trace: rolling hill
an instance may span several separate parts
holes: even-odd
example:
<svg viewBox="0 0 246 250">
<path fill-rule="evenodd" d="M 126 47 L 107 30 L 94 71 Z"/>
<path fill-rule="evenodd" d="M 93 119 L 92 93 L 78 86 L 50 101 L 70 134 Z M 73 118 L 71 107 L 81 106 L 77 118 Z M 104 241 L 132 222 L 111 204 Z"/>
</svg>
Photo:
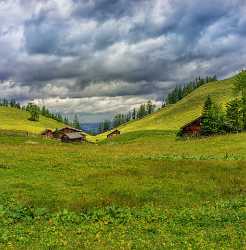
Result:
<svg viewBox="0 0 246 250">
<path fill-rule="evenodd" d="M 202 111 L 202 107 L 207 96 L 210 95 L 214 101 L 224 106 L 227 101 L 236 96 L 233 90 L 233 82 L 235 77 L 233 77 L 228 79 L 211 82 L 202 86 L 195 90 L 187 96 L 175 104 L 169 105 L 155 113 L 148 116 L 140 120 L 132 121 L 126 124 L 121 125 L 118 129 L 123 133 L 138 131 L 149 130 L 160 130 L 175 131 L 187 123 L 191 121 L 200 115 Z M 97 136 L 98 141 L 106 137 L 107 133 L 106 133 Z"/>
<path fill-rule="evenodd" d="M 48 128 L 53 129 L 62 127 L 64 124 L 58 122 L 52 119 L 41 116 L 40 115 L 40 120 L 37 122 L 29 121 L 28 119 L 30 115 L 28 112 L 14 108 L 6 107 L 0 107 L 0 130 L 17 130 L 26 131 L 32 133 L 39 133 L 43 131 L 44 129 Z"/>
<path fill-rule="evenodd" d="M 158 130 L 175 131 L 185 124 L 194 119 L 201 114 L 202 108 L 205 98 L 209 95 L 217 102 L 223 105 L 229 100 L 235 96 L 233 89 L 233 82 L 235 77 L 227 79 L 208 83 L 200 87 L 177 103 L 168 106 L 151 115 L 147 116 L 140 120 L 132 121 L 119 127 L 120 131 L 124 133 L 147 130 Z M 0 129 L 9 130 L 23 130 L 32 133 L 39 133 L 46 128 L 55 129 L 64 126 L 63 124 L 51 119 L 41 116 L 39 122 L 33 122 L 28 120 L 29 115 L 28 112 L 8 107 L 0 107 L 0 117 L 1 121 L 0 125 Z M 102 140 L 106 138 L 106 136 L 109 132 L 95 136 L 89 136 L 89 140 L 94 142 Z"/>
</svg>

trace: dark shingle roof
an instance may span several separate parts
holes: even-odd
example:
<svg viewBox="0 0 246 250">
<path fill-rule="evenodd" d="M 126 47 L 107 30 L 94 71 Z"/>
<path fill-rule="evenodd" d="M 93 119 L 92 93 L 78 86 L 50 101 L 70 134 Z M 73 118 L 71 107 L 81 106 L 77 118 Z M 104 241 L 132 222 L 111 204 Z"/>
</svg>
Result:
<svg viewBox="0 0 246 250">
<path fill-rule="evenodd" d="M 120 134 L 120 131 L 117 129 L 111 132 L 106 136 L 109 136 L 115 134 Z"/>
<path fill-rule="evenodd" d="M 73 133 L 67 133 L 64 135 L 68 137 L 68 138 L 72 140 L 73 139 L 80 139 L 84 137 L 79 133 L 75 132 Z"/>
</svg>

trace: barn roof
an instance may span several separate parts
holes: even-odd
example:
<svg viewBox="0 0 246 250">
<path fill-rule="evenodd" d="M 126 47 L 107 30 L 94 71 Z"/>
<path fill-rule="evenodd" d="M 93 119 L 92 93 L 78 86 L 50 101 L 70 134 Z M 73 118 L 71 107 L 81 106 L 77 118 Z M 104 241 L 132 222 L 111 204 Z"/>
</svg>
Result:
<svg viewBox="0 0 246 250">
<path fill-rule="evenodd" d="M 72 140 L 73 139 L 79 139 L 83 138 L 83 134 L 82 136 L 80 133 L 75 132 L 73 133 L 69 133 L 63 134 L 66 136 L 70 139 Z"/>
<path fill-rule="evenodd" d="M 57 129 L 57 131 L 61 131 L 65 129 L 69 129 L 77 132 L 84 132 L 82 130 L 70 127 L 65 127 Z"/>
<path fill-rule="evenodd" d="M 185 127 L 189 126 L 198 121 L 202 119 L 202 116 L 200 116 L 190 122 L 181 127 L 181 129 L 184 129 Z"/>
<path fill-rule="evenodd" d="M 116 133 L 120 133 L 121 132 L 117 129 L 108 134 L 108 136 Z"/>
</svg>

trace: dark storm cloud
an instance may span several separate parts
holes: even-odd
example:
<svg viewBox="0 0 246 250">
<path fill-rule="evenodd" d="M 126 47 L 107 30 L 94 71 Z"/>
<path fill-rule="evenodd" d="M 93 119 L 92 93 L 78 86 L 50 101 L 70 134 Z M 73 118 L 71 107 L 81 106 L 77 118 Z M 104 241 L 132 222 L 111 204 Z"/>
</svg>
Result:
<svg viewBox="0 0 246 250">
<path fill-rule="evenodd" d="M 126 16 L 130 16 L 134 15 L 134 8 L 135 6 L 144 2 L 144 0 L 137 0 L 133 1 L 125 0 L 99 0 L 95 1 L 85 0 L 86 1 L 80 0 L 73 0 L 73 1 L 76 6 L 73 12 L 74 16 L 78 18 L 91 18 L 96 19 L 100 21 L 104 21 L 112 18 L 117 19 Z"/>
<path fill-rule="evenodd" d="M 178 0 L 63 0 L 28 1 L 23 0 L 0 1 L 0 80 L 12 80 L 17 84 L 7 93 L 19 94 L 20 90 L 15 86 L 21 86 L 28 91 L 25 98 L 45 98 L 54 97 L 83 98 L 97 96 L 117 97 L 122 96 L 147 96 L 151 95 L 159 98 L 175 85 L 185 82 L 199 75 L 216 74 L 220 77 L 229 75 L 245 67 L 246 53 L 246 2 L 242 0 L 216 0 L 198 1 L 188 0 L 184 1 Z M 3 88 L 8 88 L 9 84 L 5 84 Z M 21 91 L 22 97 L 26 95 Z"/>
</svg>

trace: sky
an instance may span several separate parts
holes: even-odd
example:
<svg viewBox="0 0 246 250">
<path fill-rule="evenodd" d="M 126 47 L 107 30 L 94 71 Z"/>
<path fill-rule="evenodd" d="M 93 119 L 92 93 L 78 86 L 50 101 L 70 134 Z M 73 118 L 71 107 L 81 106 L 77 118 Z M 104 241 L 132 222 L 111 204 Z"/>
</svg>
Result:
<svg viewBox="0 0 246 250">
<path fill-rule="evenodd" d="M 183 84 L 199 75 L 203 76 L 216 74 L 218 78 L 226 78 L 246 67 L 246 0 L 88 0 L 0 0 L 0 89 L 1 97 L 14 98 L 24 104 L 31 100 L 40 105 L 45 105 L 53 111 L 69 115 L 78 114 L 82 122 L 95 122 L 104 119 L 110 119 L 114 114 L 127 111 L 150 99 L 158 105 L 171 89 L 178 84 Z"/>
</svg>

